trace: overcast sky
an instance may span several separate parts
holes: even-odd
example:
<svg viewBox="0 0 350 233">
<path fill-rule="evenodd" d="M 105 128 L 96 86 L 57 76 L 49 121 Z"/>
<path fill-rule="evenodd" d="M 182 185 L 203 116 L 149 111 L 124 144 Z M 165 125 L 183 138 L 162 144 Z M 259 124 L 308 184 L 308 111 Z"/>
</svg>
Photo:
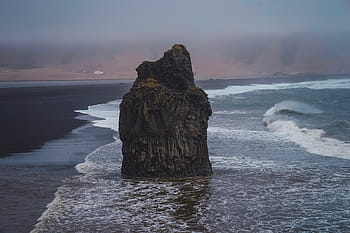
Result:
<svg viewBox="0 0 350 233">
<path fill-rule="evenodd" d="M 27 0 L 0 0 L 0 41 L 24 41 L 37 40 L 60 41 L 80 41 L 131 40 L 155 39 L 176 37 L 182 40 L 188 38 L 208 38 L 253 35 L 283 35 L 297 33 L 325 33 L 350 32 L 350 0 L 28 0 Z"/>
</svg>

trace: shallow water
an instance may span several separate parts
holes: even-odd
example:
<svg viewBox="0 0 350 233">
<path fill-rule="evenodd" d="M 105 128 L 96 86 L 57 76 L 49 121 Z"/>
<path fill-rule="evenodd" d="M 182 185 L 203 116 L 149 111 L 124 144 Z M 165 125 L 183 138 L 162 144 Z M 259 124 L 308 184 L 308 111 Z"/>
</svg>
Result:
<svg viewBox="0 0 350 233">
<path fill-rule="evenodd" d="M 167 180 L 159 179 L 125 179 L 120 176 L 121 160 L 121 143 L 117 137 L 114 143 L 108 144 L 97 149 L 86 157 L 86 161 L 76 166 L 79 175 L 65 181 L 64 185 L 57 191 L 55 198 L 41 218 L 33 232 L 282 232 L 350 232 L 350 163 L 348 151 L 350 138 L 347 130 L 334 130 L 335 127 L 346 128 L 350 118 L 350 106 L 347 101 L 350 96 L 350 79 L 286 84 L 275 84 L 260 86 L 229 87 L 224 89 L 208 91 L 214 114 L 210 119 L 208 131 L 208 143 L 214 175 L 208 178 L 203 177 Z M 116 128 L 118 112 L 118 100 L 104 105 L 93 106 L 83 113 L 108 119 L 94 123 L 101 127 Z"/>
<path fill-rule="evenodd" d="M 46 208 L 47 203 L 51 202 L 58 187 L 63 184 L 62 180 L 68 177 L 78 174 L 73 165 L 84 161 L 86 154 L 103 145 L 114 141 L 111 138 L 113 134 L 110 130 L 97 127 L 92 127 L 92 124 L 87 124 L 74 130 L 63 138 L 47 142 L 39 149 L 26 153 L 20 153 L 1 158 L 0 163 L 0 233 L 30 232 L 39 217 Z"/>
</svg>

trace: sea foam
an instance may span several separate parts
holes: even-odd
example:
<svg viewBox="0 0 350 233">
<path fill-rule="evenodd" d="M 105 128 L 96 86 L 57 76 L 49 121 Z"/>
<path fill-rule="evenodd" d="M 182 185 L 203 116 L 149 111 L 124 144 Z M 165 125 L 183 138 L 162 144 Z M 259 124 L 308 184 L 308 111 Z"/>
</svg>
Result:
<svg viewBox="0 0 350 233">
<path fill-rule="evenodd" d="M 214 114 L 223 115 L 237 115 L 246 114 L 246 112 L 245 111 L 233 110 L 224 110 L 220 111 L 216 111 L 212 113 Z"/>
<path fill-rule="evenodd" d="M 102 170 L 106 170 L 106 164 L 111 170 L 115 170 L 115 161 L 108 161 L 112 158 L 117 156 L 110 155 L 116 151 L 120 151 L 121 146 L 121 142 L 118 137 L 113 137 L 116 141 L 113 143 L 102 146 L 98 148 L 94 151 L 87 155 L 84 162 L 76 165 L 75 167 L 78 172 L 86 174 L 99 172 Z M 112 101 L 102 104 L 94 105 L 88 107 L 88 110 L 77 110 L 76 112 L 87 114 L 93 117 L 97 117 L 99 119 L 92 121 L 94 122 L 94 126 L 112 129 L 117 132 L 119 123 L 119 104 L 121 103 L 121 99 L 116 100 Z M 118 162 L 121 164 L 121 161 Z"/>
<path fill-rule="evenodd" d="M 290 144 L 292 138 L 297 142 L 295 134 L 304 140 L 297 141 L 302 144 L 308 140 L 314 143 L 316 148 L 320 140 L 325 140 L 318 129 L 302 129 L 294 121 L 282 122 L 278 117 L 287 109 L 304 114 L 322 114 L 319 109 L 307 104 L 287 101 L 276 105 L 265 117 L 275 117 L 268 124 L 269 130 L 240 130 L 221 120 L 231 117 L 212 118 L 213 124 L 208 129 L 208 141 L 212 140 L 219 149 L 211 157 L 215 172 L 212 178 L 202 177 L 168 181 L 162 180 L 122 179 L 119 173 L 122 158 L 120 140 L 103 146 L 88 155 L 85 162 L 75 166 L 80 174 L 64 181 L 64 185 L 58 189 L 55 199 L 49 206 L 32 232 L 153 232 L 157 231 L 172 232 L 220 232 L 224 231 L 243 232 L 266 232 L 309 231 L 332 232 L 348 230 L 349 223 L 347 203 L 349 203 L 349 177 L 347 167 L 315 167 L 299 166 L 306 161 L 296 159 L 291 152 L 282 156 L 292 156 L 291 163 L 269 157 L 250 155 L 250 153 L 270 148 L 268 142 L 280 138 Z M 118 101 L 111 101 L 109 107 L 100 105 L 101 115 L 93 106 L 87 110 L 90 115 L 97 117 L 96 126 L 111 128 L 107 121 L 101 124 L 102 119 L 113 118 L 115 131 L 118 124 Z M 234 153 L 229 144 L 242 139 L 249 141 Z M 223 108 L 221 114 L 235 114 Z M 227 155 L 222 149 L 228 146 Z M 274 145 L 284 145 L 275 140 Z M 260 139 L 266 143 L 256 143 Z M 307 131 L 306 138 L 303 131 Z"/>
<path fill-rule="evenodd" d="M 304 148 L 309 152 L 315 154 L 346 159 L 350 159 L 350 144 L 337 139 L 324 136 L 325 135 L 325 131 L 321 129 L 311 129 L 299 127 L 295 121 L 291 120 L 291 118 L 285 119 L 280 119 L 278 115 L 283 111 L 302 114 L 320 114 L 322 111 L 308 104 L 300 102 L 287 100 L 276 104 L 265 112 L 263 122 L 267 125 L 268 129 L 275 133 L 276 135 L 284 137 Z"/>
<path fill-rule="evenodd" d="M 350 89 L 350 79 L 328 79 L 330 80 L 314 81 L 310 81 L 294 83 L 288 83 L 266 84 L 260 84 L 244 85 L 240 86 L 236 85 L 229 86 L 223 89 L 210 90 L 206 90 L 207 94 L 208 94 L 209 98 L 216 98 L 222 96 L 240 94 L 248 92 L 256 91 L 261 90 L 269 90 L 292 89 L 300 88 L 317 89 Z"/>
<path fill-rule="evenodd" d="M 112 101 L 102 104 L 100 104 L 89 106 L 87 110 L 76 110 L 76 112 L 84 114 L 87 114 L 94 117 L 98 118 L 99 119 L 93 121 L 94 125 L 99 127 L 113 129 L 111 130 L 118 131 L 119 113 L 119 105 L 122 101 L 119 99 L 117 100 Z"/>
</svg>

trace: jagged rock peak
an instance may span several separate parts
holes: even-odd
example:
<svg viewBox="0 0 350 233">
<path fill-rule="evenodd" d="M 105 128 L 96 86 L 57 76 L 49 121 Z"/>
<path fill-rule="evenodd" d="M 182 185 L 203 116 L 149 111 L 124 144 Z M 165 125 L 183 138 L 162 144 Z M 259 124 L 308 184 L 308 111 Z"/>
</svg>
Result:
<svg viewBox="0 0 350 233">
<path fill-rule="evenodd" d="M 176 89 L 185 89 L 194 86 L 194 80 L 191 61 L 190 55 L 185 46 L 181 44 L 175 44 L 172 48 L 165 52 L 163 57 L 155 62 L 145 61 L 140 65 L 136 69 L 138 76 L 136 83 L 144 80 L 150 78 L 154 79 L 158 81 L 162 84 L 169 88 Z"/>
<path fill-rule="evenodd" d="M 212 112 L 206 93 L 201 89 L 195 86 L 193 78 L 190 55 L 184 45 L 175 45 L 165 53 L 162 58 L 154 62 L 143 62 L 137 69 L 138 77 L 129 92 L 125 94 L 120 105 L 119 132 L 122 143 L 123 160 L 122 167 L 122 174 L 126 176 L 141 177 L 175 177 L 198 176 L 207 176 L 212 174 L 211 164 L 209 160 L 207 144 L 207 135 L 208 119 Z"/>
</svg>

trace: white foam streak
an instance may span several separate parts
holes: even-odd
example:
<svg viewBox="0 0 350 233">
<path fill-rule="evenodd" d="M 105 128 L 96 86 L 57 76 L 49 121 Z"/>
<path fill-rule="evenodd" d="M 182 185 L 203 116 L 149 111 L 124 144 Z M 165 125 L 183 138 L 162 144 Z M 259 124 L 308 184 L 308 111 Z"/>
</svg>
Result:
<svg viewBox="0 0 350 233">
<path fill-rule="evenodd" d="M 217 111 L 213 112 L 214 114 L 223 115 L 235 115 L 246 114 L 246 112 L 237 110 L 224 110 L 222 111 Z"/>
<path fill-rule="evenodd" d="M 265 112 L 263 122 L 267 125 L 268 129 L 275 133 L 277 135 L 285 138 L 299 145 L 311 153 L 326 156 L 341 158 L 346 159 L 350 159 L 350 144 L 333 138 L 324 137 L 325 132 L 321 129 L 316 129 L 300 128 L 294 121 L 290 120 L 282 120 L 278 118 L 278 114 L 283 110 L 289 110 L 297 113 L 308 114 L 317 114 L 322 113 L 322 111 L 308 104 L 302 103 L 300 102 L 287 100 L 276 104 Z"/>
<path fill-rule="evenodd" d="M 85 162 L 75 165 L 76 170 L 80 173 L 87 174 L 112 172 L 113 174 L 117 169 L 115 168 L 121 165 L 120 157 L 121 158 L 120 154 L 121 142 L 118 138 L 116 141 L 112 143 L 102 146 L 98 148 L 92 152 L 85 158 Z"/>
<path fill-rule="evenodd" d="M 285 137 L 304 148 L 309 152 L 315 154 L 346 159 L 350 159 L 350 144 L 344 142 L 336 139 L 327 137 L 323 137 L 325 132 L 320 129 L 315 129 L 299 128 L 294 121 L 286 121 L 278 120 L 268 124 L 268 128 L 272 131 L 276 133 L 277 135 Z"/>
<path fill-rule="evenodd" d="M 100 118 L 98 119 L 93 121 L 95 126 L 99 127 L 113 129 L 111 130 L 117 131 L 118 129 L 119 115 L 119 105 L 121 102 L 120 98 L 119 100 L 111 101 L 107 103 L 103 104 L 100 104 L 89 106 L 87 110 L 76 110 L 76 112 L 91 115 L 89 116 Z"/>
<path fill-rule="evenodd" d="M 256 91 L 261 90 L 268 90 L 291 89 L 301 88 L 318 89 L 350 89 L 350 79 L 328 79 L 330 80 L 314 81 L 310 81 L 295 83 L 288 83 L 266 84 L 257 84 L 241 86 L 229 86 L 223 89 L 211 90 L 206 90 L 207 94 L 208 94 L 209 98 L 216 98 L 222 96 L 240 94 L 248 92 Z"/>
<path fill-rule="evenodd" d="M 34 225 L 34 229 L 29 233 L 35 233 L 44 232 L 46 229 L 44 223 L 43 225 L 43 220 L 48 219 L 55 213 L 57 213 L 53 210 L 57 209 L 58 206 L 63 205 L 61 204 L 65 202 L 64 201 L 61 196 L 60 193 L 62 188 L 64 187 L 59 187 L 55 194 L 55 197 L 53 201 L 49 203 L 46 207 L 47 208 L 37 220 L 38 222 Z"/>
<path fill-rule="evenodd" d="M 246 130 L 243 130 L 226 128 L 211 126 L 212 127 L 208 127 L 208 136 L 211 138 L 220 137 L 224 138 L 237 139 L 241 139 L 253 141 L 261 140 L 274 141 L 279 141 L 284 140 L 283 138 L 279 137 L 277 137 L 274 135 L 269 131 Z"/>
</svg>

